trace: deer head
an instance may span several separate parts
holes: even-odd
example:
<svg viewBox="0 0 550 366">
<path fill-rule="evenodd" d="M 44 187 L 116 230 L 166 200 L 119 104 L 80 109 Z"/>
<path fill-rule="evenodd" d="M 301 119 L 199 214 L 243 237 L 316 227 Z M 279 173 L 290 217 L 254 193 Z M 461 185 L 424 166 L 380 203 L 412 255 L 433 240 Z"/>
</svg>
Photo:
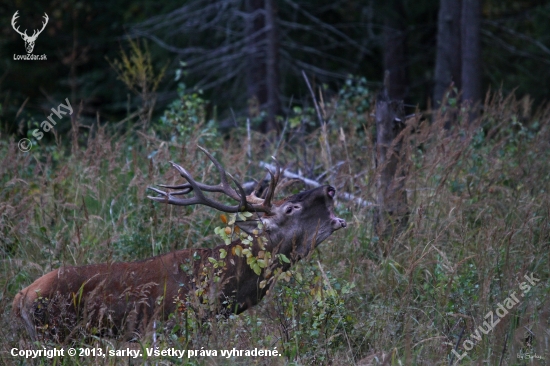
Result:
<svg viewBox="0 0 550 366">
<path fill-rule="evenodd" d="M 176 191 L 169 192 L 149 187 L 158 195 L 148 197 L 156 202 L 184 206 L 205 205 L 227 213 L 249 212 L 247 220 L 237 221 L 236 225 L 245 233 L 237 234 L 238 230 L 231 230 L 232 237 L 227 242 L 212 249 L 184 249 L 138 262 L 99 264 L 80 267 L 64 267 L 46 274 L 16 295 L 13 304 L 14 313 L 22 318 L 32 337 L 42 334 L 61 340 L 73 334 L 78 325 L 98 329 L 102 326 L 115 335 L 123 334 L 128 338 L 136 337 L 136 333 L 142 334 L 152 319 L 166 318 L 169 314 L 191 308 L 202 317 L 215 313 L 237 314 L 256 304 L 263 298 L 278 276 L 303 257 L 335 231 L 346 226 L 346 222 L 333 214 L 335 188 L 324 186 L 296 194 L 279 201 L 273 201 L 281 173 L 280 169 L 270 173 L 271 179 L 265 198 L 258 198 L 255 193 L 247 196 L 241 186 L 210 153 L 200 148 L 215 166 L 220 176 L 220 184 L 210 185 L 195 181 L 189 172 L 178 164 L 170 163 L 187 182 L 180 185 L 161 185 L 161 187 Z M 213 193 L 222 193 L 234 201 L 233 205 L 220 202 L 208 196 Z M 80 293 L 78 304 L 74 299 Z"/>
<path fill-rule="evenodd" d="M 293 258 L 300 259 L 306 255 L 335 231 L 346 226 L 346 222 L 342 219 L 335 217 L 333 213 L 333 201 L 335 194 L 335 188 L 328 186 L 323 186 L 294 195 L 277 202 L 272 202 L 281 175 L 280 168 L 274 173 L 269 171 L 271 179 L 269 188 L 264 199 L 256 197 L 255 193 L 246 196 L 242 187 L 231 175 L 226 172 L 218 161 L 203 148 L 199 147 L 210 159 L 220 174 L 220 184 L 213 186 L 196 182 L 184 168 L 172 162 L 172 166 L 186 179 L 188 183 L 174 186 L 161 185 L 161 187 L 180 190 L 175 192 L 169 193 L 150 187 L 148 188 L 160 195 L 156 197 L 148 197 L 154 201 L 183 206 L 201 204 L 215 208 L 221 211 L 231 213 L 245 211 L 256 213 L 260 213 L 259 218 L 265 228 L 265 232 L 271 246 L 276 247 L 285 254 L 291 254 Z M 220 192 L 240 203 L 234 205 L 228 205 L 217 202 L 205 196 L 203 192 Z M 239 222 L 238 226 L 248 232 L 252 232 L 257 224 Z M 178 198 L 174 196 L 186 195 L 194 191 L 194 198 Z M 238 190 L 233 189 L 229 184 L 228 175 L 235 184 Z"/>
<path fill-rule="evenodd" d="M 42 28 L 38 31 L 34 29 L 32 36 L 28 36 L 26 32 L 27 30 L 23 32 L 19 31 L 19 26 L 16 27 L 16 20 L 19 16 L 18 15 L 18 11 L 16 11 L 11 20 L 11 24 L 14 30 L 19 34 L 20 34 L 25 43 L 25 46 L 27 53 L 32 53 L 34 48 L 35 42 L 37 38 L 44 29 L 47 24 L 49 19 L 46 12 L 44 16 L 45 21 L 42 24 Z"/>
</svg>

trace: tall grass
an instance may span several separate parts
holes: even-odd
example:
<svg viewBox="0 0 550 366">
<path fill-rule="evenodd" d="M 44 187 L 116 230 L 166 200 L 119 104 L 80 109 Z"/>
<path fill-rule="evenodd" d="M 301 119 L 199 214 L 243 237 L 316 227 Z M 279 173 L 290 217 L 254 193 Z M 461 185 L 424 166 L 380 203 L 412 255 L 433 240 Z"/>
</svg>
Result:
<svg viewBox="0 0 550 366">
<path fill-rule="evenodd" d="M 448 365 L 455 349 L 463 355 L 465 342 L 485 320 L 485 315 L 519 288 L 526 273 L 542 280 L 463 358 L 462 364 L 518 365 L 527 363 L 516 356 L 527 351 L 550 361 L 549 243 L 550 239 L 550 107 L 533 112 L 528 103 L 496 94 L 487 99 L 479 119 L 469 120 L 469 113 L 450 107 L 434 113 L 410 118 L 405 153 L 409 174 L 406 184 L 411 213 L 408 228 L 395 237 L 379 238 L 373 235 L 371 208 L 340 200 L 336 212 L 350 224 L 347 229 L 338 231 L 295 268 L 291 279 L 277 283 L 260 305 L 238 316 L 199 323 L 190 313 L 185 332 L 170 331 L 159 321 L 156 337 L 159 347 L 222 349 L 278 348 L 281 358 L 163 358 L 160 364 L 202 364 L 331 365 L 375 364 L 386 353 L 392 365 Z M 28 349 L 42 345 L 33 344 L 19 322 L 11 314 L 11 302 L 16 292 L 46 273 L 62 265 L 138 260 L 185 247 L 212 247 L 220 243 L 213 230 L 221 224 L 218 213 L 206 207 L 177 207 L 155 204 L 146 199 L 146 186 L 181 181 L 168 164 L 169 159 L 181 163 L 198 179 L 214 183 L 216 178 L 211 165 L 195 151 L 198 142 L 214 152 L 228 170 L 242 181 L 264 178 L 257 162 L 274 154 L 259 134 L 246 142 L 246 132 L 237 130 L 227 139 L 206 132 L 201 122 L 171 140 L 155 129 L 130 131 L 123 134 L 96 125 L 89 131 L 74 125 L 72 143 L 56 145 L 44 141 L 29 153 L 21 153 L 14 139 L 0 138 L 0 150 L 4 158 L 0 166 L 0 360 L 6 364 L 136 364 L 127 358 L 69 358 L 26 360 L 11 358 L 11 348 Z M 333 111 L 328 134 L 334 170 L 320 179 L 334 182 L 338 189 L 374 202 L 373 122 L 368 111 L 360 111 L 343 101 Z M 323 173 L 320 130 L 308 130 L 298 123 L 278 151 L 278 159 L 289 164 L 291 169 L 315 177 Z M 130 345 L 116 340 L 91 337 L 76 341 L 76 345 L 119 348 L 151 346 L 154 335 L 146 334 L 138 344 Z M 248 164 L 247 145 L 253 146 L 253 162 Z"/>
</svg>

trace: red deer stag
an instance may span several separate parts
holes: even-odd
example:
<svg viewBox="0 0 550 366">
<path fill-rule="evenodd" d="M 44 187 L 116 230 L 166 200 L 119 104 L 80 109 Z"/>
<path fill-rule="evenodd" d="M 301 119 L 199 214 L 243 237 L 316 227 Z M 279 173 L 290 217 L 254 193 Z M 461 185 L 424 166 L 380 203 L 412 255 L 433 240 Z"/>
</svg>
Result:
<svg viewBox="0 0 550 366">
<path fill-rule="evenodd" d="M 13 313 L 21 318 L 33 339 L 45 337 L 59 341 L 74 338 L 77 329 L 108 335 L 130 339 L 139 337 L 153 318 L 167 319 L 168 315 L 188 308 L 203 314 L 238 314 L 255 305 L 264 297 L 275 278 L 285 272 L 295 262 L 306 256 L 318 245 L 335 231 L 346 226 L 346 222 L 333 214 L 334 187 L 323 186 L 296 194 L 276 202 L 272 202 L 280 171 L 273 174 L 265 199 L 260 199 L 254 194 L 246 196 L 242 188 L 211 154 L 201 148 L 220 173 L 221 183 L 214 186 L 196 182 L 186 169 L 174 163 L 170 163 L 188 182 L 182 185 L 161 187 L 179 190 L 171 193 L 148 187 L 159 195 L 149 198 L 157 202 L 184 206 L 202 204 L 227 213 L 237 213 L 242 219 L 244 211 L 258 215 L 259 221 L 247 214 L 248 220 L 235 223 L 241 230 L 229 227 L 222 231 L 233 239 L 212 249 L 183 249 L 141 261 L 125 263 L 105 263 L 76 267 L 68 266 L 57 269 L 41 277 L 16 295 L 13 304 Z M 239 203 L 234 205 L 225 204 L 206 196 L 205 191 L 222 193 Z M 228 175 L 236 186 L 236 190 L 229 185 Z M 191 191 L 194 195 L 183 198 L 176 197 L 188 195 Z"/>
</svg>

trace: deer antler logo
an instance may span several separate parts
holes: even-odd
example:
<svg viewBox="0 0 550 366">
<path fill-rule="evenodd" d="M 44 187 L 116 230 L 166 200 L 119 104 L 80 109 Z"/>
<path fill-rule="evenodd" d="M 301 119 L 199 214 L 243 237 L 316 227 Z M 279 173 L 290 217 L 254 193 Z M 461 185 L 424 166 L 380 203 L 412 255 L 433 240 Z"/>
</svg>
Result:
<svg viewBox="0 0 550 366">
<path fill-rule="evenodd" d="M 18 11 L 16 11 L 12 18 L 11 22 L 12 28 L 19 34 L 20 34 L 25 43 L 25 47 L 28 54 L 32 53 L 34 48 L 35 42 L 37 38 L 44 29 L 47 24 L 49 19 L 46 12 L 44 16 L 45 22 L 42 23 L 42 28 L 38 31 L 34 29 L 32 36 L 28 36 L 26 32 L 27 30 L 23 32 L 19 31 L 19 25 L 16 29 L 16 20 L 19 16 L 18 15 Z"/>
</svg>

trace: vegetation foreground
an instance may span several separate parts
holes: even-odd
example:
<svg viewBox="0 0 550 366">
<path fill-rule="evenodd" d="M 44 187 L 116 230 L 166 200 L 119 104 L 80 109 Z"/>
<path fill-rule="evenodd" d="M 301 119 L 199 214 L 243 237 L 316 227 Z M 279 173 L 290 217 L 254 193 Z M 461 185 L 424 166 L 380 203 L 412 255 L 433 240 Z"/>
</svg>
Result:
<svg viewBox="0 0 550 366">
<path fill-rule="evenodd" d="M 519 101 L 496 94 L 486 99 L 483 115 L 472 121 L 450 103 L 438 113 L 412 116 L 407 122 L 405 150 L 409 174 L 406 184 L 410 215 L 406 229 L 390 238 L 377 238 L 372 231 L 372 206 L 342 199 L 344 191 L 368 201 L 374 201 L 373 124 L 372 112 L 362 109 L 362 96 L 349 96 L 326 104 L 326 114 L 331 116 L 327 129 L 313 127 L 314 113 L 296 108 L 286 124 L 285 139 L 271 143 L 262 135 L 253 133 L 249 140 L 246 129 L 235 129 L 229 137 L 219 134 L 204 117 L 204 102 L 182 94 L 179 109 L 168 110 L 160 123 L 119 131 L 120 125 L 83 127 L 75 117 L 70 134 L 39 141 L 29 153 L 20 152 L 16 142 L 3 136 L 0 143 L 3 159 L 0 169 L 0 360 L 2 364 L 50 364 L 65 365 L 166 364 L 365 365 L 372 364 L 405 365 L 447 365 L 461 359 L 461 364 L 515 365 L 550 363 L 549 245 L 550 241 L 550 107 L 532 111 L 528 98 Z M 311 256 L 283 275 L 259 305 L 236 317 L 203 320 L 189 309 L 169 325 L 158 321 L 154 329 L 135 343 L 89 335 L 68 347 L 110 350 L 114 353 L 108 357 L 81 356 L 26 359 L 12 356 L 12 349 L 39 349 L 57 347 L 46 342 L 33 343 L 20 323 L 11 315 L 11 302 L 16 293 L 42 275 L 64 264 L 77 265 L 117 261 L 134 261 L 182 248 L 213 247 L 223 242 L 216 228 L 227 225 L 217 212 L 207 207 L 177 207 L 155 204 L 147 199 L 146 187 L 165 182 L 183 182 L 169 167 L 168 160 L 184 164 L 195 178 L 216 183 L 215 170 L 195 146 L 205 146 L 241 182 L 264 178 L 265 171 L 258 163 L 274 155 L 292 171 L 337 187 L 337 215 L 345 219 L 349 226 L 331 236 Z M 146 357 L 151 349 L 188 351 L 182 359 L 175 352 Z M 142 350 L 139 359 L 116 353 L 121 350 Z M 254 349 L 271 352 L 266 356 L 244 355 Z"/>
</svg>

